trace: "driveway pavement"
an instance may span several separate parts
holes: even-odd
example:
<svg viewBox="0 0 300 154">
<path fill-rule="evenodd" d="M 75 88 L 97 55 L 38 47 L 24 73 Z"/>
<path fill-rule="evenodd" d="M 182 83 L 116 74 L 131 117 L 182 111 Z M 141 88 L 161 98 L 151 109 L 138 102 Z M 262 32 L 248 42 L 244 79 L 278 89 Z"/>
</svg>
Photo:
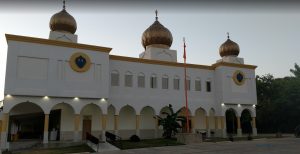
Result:
<svg viewBox="0 0 300 154">
<path fill-rule="evenodd" d="M 300 138 L 282 138 L 278 139 L 261 139 L 250 141 L 229 142 L 207 143 L 202 143 L 189 145 L 175 146 L 158 147 L 127 150 L 113 151 L 102 152 L 98 154 L 194 154 L 198 153 L 205 154 L 300 154 Z"/>
</svg>

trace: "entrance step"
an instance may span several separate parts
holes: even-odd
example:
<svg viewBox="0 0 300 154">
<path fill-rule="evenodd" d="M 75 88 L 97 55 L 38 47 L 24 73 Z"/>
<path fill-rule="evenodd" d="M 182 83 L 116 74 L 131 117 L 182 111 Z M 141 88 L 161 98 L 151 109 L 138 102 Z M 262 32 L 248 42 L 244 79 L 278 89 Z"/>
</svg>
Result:
<svg viewBox="0 0 300 154">
<path fill-rule="evenodd" d="M 112 151 L 116 151 L 120 150 L 120 149 L 114 146 L 109 143 L 105 142 L 101 142 L 100 141 L 99 146 L 88 141 L 87 144 L 87 145 L 93 149 L 93 150 L 97 152 Z"/>
<path fill-rule="evenodd" d="M 28 149 L 34 148 L 38 147 L 42 145 L 42 141 L 40 140 L 19 140 L 21 141 L 10 142 L 9 145 L 9 149 L 10 151 L 14 151 Z"/>
</svg>

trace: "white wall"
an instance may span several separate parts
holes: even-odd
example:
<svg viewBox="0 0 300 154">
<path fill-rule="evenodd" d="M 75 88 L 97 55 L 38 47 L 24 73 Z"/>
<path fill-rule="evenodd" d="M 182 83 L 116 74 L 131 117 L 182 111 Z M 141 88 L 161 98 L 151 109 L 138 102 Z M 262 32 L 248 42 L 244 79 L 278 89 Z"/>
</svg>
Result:
<svg viewBox="0 0 300 154">
<path fill-rule="evenodd" d="M 181 67 L 176 67 L 161 65 L 148 64 L 114 60 L 110 60 L 110 72 L 116 70 L 119 72 L 120 86 L 110 86 L 110 96 L 109 100 L 116 108 L 118 112 L 122 106 L 127 104 L 133 106 L 137 112 L 140 112 L 143 107 L 148 106 L 152 106 L 156 113 L 158 113 L 165 106 L 169 104 L 173 105 L 174 110 L 178 110 L 185 105 L 184 88 L 184 69 Z M 214 106 L 214 85 L 213 81 L 214 75 L 214 70 L 188 68 L 187 71 L 188 76 L 191 78 L 191 91 L 188 92 L 189 104 L 190 109 L 192 114 L 193 114 L 196 108 L 201 107 L 208 109 Z M 132 72 L 133 76 L 133 87 L 124 87 L 124 76 L 127 71 Z M 145 74 L 145 88 L 137 88 L 137 77 L 139 73 Z M 157 88 L 155 89 L 150 88 L 150 78 L 154 73 L 157 77 Z M 162 79 L 165 74 L 169 77 L 169 89 L 162 89 Z M 174 90 L 173 85 L 173 80 L 175 76 L 180 76 L 180 90 Z M 200 78 L 202 82 L 201 87 L 202 91 L 195 91 L 194 89 L 195 85 L 194 81 L 196 78 Z M 205 85 L 205 81 L 212 80 L 212 92 L 206 92 Z"/>
<path fill-rule="evenodd" d="M 7 63 L 5 87 L 5 94 L 18 95 L 46 96 L 67 97 L 77 97 L 100 98 L 108 98 L 109 74 L 109 57 L 107 53 L 96 51 L 50 45 L 14 41 L 8 40 L 8 46 Z M 77 52 L 82 52 L 88 55 L 91 60 L 91 64 L 90 68 L 87 72 L 79 73 L 72 70 L 69 64 L 69 60 L 72 54 Z"/>
<path fill-rule="evenodd" d="M 241 105 L 238 110 L 245 108 L 249 107 L 248 106 L 252 107 L 252 104 L 257 104 L 256 87 L 255 74 L 255 70 L 252 69 L 240 68 L 224 66 L 220 66 L 215 69 L 215 82 L 216 94 L 215 92 L 216 104 L 217 108 L 216 109 L 216 115 L 224 115 L 224 105 L 222 108 L 221 103 L 228 104 L 232 104 L 233 106 L 237 106 L 238 104 L 242 104 Z M 244 74 L 246 79 L 244 84 L 239 86 L 235 84 L 232 78 L 233 75 L 236 70 L 242 71 Z"/>
</svg>

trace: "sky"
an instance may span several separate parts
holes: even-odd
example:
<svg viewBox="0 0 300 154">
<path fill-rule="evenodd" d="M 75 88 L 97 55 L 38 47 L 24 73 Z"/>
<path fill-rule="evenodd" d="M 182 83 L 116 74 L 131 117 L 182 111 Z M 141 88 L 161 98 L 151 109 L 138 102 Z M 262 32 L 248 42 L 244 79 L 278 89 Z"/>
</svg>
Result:
<svg viewBox="0 0 300 154">
<path fill-rule="evenodd" d="M 178 61 L 182 62 L 183 43 L 182 40 L 185 36 L 187 47 L 187 63 L 206 65 L 211 65 L 221 58 L 219 54 L 219 48 L 222 43 L 226 41 L 227 37 L 226 33 L 229 32 L 231 40 L 239 44 L 240 49 L 240 53 L 239 57 L 244 58 L 245 64 L 257 65 L 256 75 L 272 74 L 277 77 L 291 76 L 290 69 L 294 67 L 294 63 L 300 64 L 300 2 L 287 0 L 282 2 L 278 1 L 265 0 L 264 2 L 254 0 L 250 2 L 212 0 L 208 1 L 184 0 L 186 1 L 172 0 L 148 0 L 143 1 L 131 0 L 66 0 L 66 10 L 76 19 L 78 40 L 79 43 L 88 44 L 113 48 L 110 54 L 134 57 L 138 57 L 139 54 L 144 51 L 141 41 L 142 34 L 155 20 L 155 10 L 158 9 L 158 20 L 166 27 L 170 30 L 173 36 L 173 42 L 171 49 L 177 50 Z M 11 34 L 42 38 L 48 38 L 50 30 L 49 23 L 51 16 L 62 10 L 62 0 L 15 0 L 11 1 L 7 0 L 0 0 L 0 93 L 3 93 L 5 76 L 7 45 L 5 34 Z"/>
</svg>

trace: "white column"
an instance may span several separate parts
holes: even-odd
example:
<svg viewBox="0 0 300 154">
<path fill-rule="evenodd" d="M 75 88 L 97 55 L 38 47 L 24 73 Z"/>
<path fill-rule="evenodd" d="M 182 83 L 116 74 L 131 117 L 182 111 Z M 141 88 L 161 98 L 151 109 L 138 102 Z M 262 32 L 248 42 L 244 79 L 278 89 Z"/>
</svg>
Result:
<svg viewBox="0 0 300 154">
<path fill-rule="evenodd" d="M 6 149 L 10 148 L 8 147 L 7 138 L 7 133 L 8 123 L 9 117 L 9 113 L 3 113 L 2 116 L 2 122 L 1 137 L 1 150 Z"/>
<path fill-rule="evenodd" d="M 253 136 L 257 136 L 257 132 L 256 123 L 256 118 L 254 117 L 252 117 L 252 132 Z"/>
<path fill-rule="evenodd" d="M 207 137 L 208 137 L 212 136 L 210 134 L 209 119 L 209 116 L 207 116 L 205 117 L 206 123 Z"/>
<path fill-rule="evenodd" d="M 140 137 L 140 115 L 136 115 L 136 135 Z"/>
<path fill-rule="evenodd" d="M 49 114 L 45 114 L 44 121 L 44 130 L 43 139 L 43 143 L 48 143 L 48 134 L 49 120 Z"/>
<path fill-rule="evenodd" d="M 240 118 L 241 117 L 237 116 L 237 135 L 238 137 L 242 137 L 242 131 L 241 127 Z"/>
<path fill-rule="evenodd" d="M 119 117 L 120 116 L 116 115 L 114 117 L 114 130 L 116 135 L 118 135 L 119 123 Z"/>
<path fill-rule="evenodd" d="M 226 122 L 225 116 L 220 116 L 219 119 L 221 122 L 222 136 L 223 138 L 227 138 Z"/>
<path fill-rule="evenodd" d="M 158 133 L 159 131 L 158 120 L 159 119 L 155 118 L 155 138 L 159 138 Z"/>
<path fill-rule="evenodd" d="M 190 116 L 191 122 L 191 127 L 190 130 L 191 128 L 191 133 L 195 133 L 195 116 Z"/>
<path fill-rule="evenodd" d="M 74 140 L 75 142 L 79 141 L 79 133 L 80 119 L 80 114 L 75 114 L 74 125 Z"/>
<path fill-rule="evenodd" d="M 107 120 L 107 116 L 108 115 L 104 114 L 102 116 L 102 140 L 105 141 L 105 137 L 106 127 Z M 101 120 L 101 119 L 100 118 L 100 120 Z"/>
</svg>

